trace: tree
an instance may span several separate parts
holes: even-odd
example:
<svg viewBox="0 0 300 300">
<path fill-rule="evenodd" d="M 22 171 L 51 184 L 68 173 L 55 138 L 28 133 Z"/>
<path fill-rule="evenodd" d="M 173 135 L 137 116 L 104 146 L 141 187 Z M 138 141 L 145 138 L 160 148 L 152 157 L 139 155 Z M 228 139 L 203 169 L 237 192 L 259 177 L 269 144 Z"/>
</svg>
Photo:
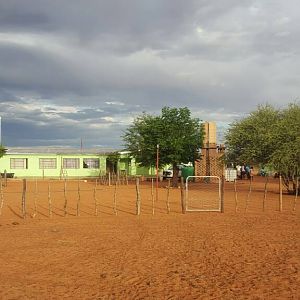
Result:
<svg viewBox="0 0 300 300">
<path fill-rule="evenodd" d="M 297 177 L 299 180 L 300 172 L 300 105 L 294 104 L 290 104 L 287 108 L 281 111 L 278 121 L 274 130 L 276 134 L 274 140 L 275 148 L 271 156 L 270 162 L 273 167 L 280 172 L 283 178 L 285 186 L 286 186 L 288 191 L 296 192 L 296 183 Z M 290 190 L 290 181 L 292 183 L 292 187 Z"/>
<path fill-rule="evenodd" d="M 240 164 L 251 164 L 263 166 L 268 166 L 281 174 L 283 178 L 286 187 L 290 192 L 290 186 L 289 182 L 293 180 L 293 186 L 292 191 L 295 192 L 295 180 L 300 174 L 300 108 L 299 104 L 290 104 L 288 108 L 280 110 L 268 105 L 258 107 L 256 111 L 252 112 L 246 117 L 231 124 L 225 138 L 226 140 L 226 148 L 225 161 Z"/>
<path fill-rule="evenodd" d="M 7 150 L 1 143 L 0 148 L 0 158 L 3 157 Z"/>
<path fill-rule="evenodd" d="M 198 118 L 192 118 L 190 110 L 186 107 L 182 108 L 176 108 L 164 107 L 161 112 L 161 116 L 154 116 L 145 113 L 135 119 L 132 125 L 128 127 L 123 136 L 126 149 L 131 152 L 132 156 L 135 157 L 136 161 L 142 165 L 147 167 L 156 165 L 156 157 L 157 145 L 159 145 L 159 153 L 160 157 L 159 162 L 160 167 L 167 164 L 172 164 L 173 168 L 173 186 L 178 186 L 178 164 L 183 163 L 193 162 L 199 157 L 198 150 L 202 145 L 204 136 L 203 127 Z"/>
</svg>

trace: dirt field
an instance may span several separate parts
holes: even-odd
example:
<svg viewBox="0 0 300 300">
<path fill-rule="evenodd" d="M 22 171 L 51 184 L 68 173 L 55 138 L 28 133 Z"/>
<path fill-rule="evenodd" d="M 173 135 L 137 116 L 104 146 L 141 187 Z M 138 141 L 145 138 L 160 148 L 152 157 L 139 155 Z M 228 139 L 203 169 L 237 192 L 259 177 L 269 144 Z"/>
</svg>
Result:
<svg viewBox="0 0 300 300">
<path fill-rule="evenodd" d="M 167 195 L 166 182 L 161 183 L 159 190 L 159 201 L 155 203 L 155 215 L 152 215 L 151 182 L 141 182 L 141 216 L 135 216 L 136 189 L 134 184 L 119 186 L 115 192 L 115 187 L 98 185 L 95 192 L 95 183 L 80 181 L 80 198 L 78 191 L 78 182 L 67 181 L 66 197 L 67 201 L 67 217 L 64 216 L 64 181 L 43 181 L 27 183 L 26 205 L 26 219 L 22 219 L 22 181 L 9 181 L 7 187 L 3 188 L 3 205 L 0 218 L 0 299 L 300 299 L 300 206 L 299 199 L 294 212 L 294 196 L 283 194 L 283 210 L 279 213 L 278 182 L 270 180 L 265 208 L 263 212 L 264 178 L 254 178 L 250 196 L 248 180 L 238 182 L 236 199 L 233 183 L 225 183 L 225 212 L 197 212 L 181 213 L 180 189 L 170 189 L 170 213 L 167 213 L 166 199 Z M 116 198 L 117 216 L 114 211 L 114 193 Z M 49 198 L 51 202 L 52 218 L 49 217 Z M 35 214 L 35 201 L 38 209 Z M 96 216 L 95 198 L 98 215 Z"/>
</svg>

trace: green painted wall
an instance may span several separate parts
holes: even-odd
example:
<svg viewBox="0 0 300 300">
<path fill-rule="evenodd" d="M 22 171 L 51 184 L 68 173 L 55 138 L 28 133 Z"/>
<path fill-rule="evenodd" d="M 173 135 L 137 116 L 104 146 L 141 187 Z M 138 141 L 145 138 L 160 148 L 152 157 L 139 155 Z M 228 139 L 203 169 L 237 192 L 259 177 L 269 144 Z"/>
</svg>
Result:
<svg viewBox="0 0 300 300">
<path fill-rule="evenodd" d="M 14 173 L 14 178 L 35 177 L 46 177 L 50 178 L 67 177 L 93 177 L 98 176 L 101 174 L 106 174 L 106 163 L 107 155 L 83 154 L 18 154 L 9 153 L 0 158 L 0 172 L 3 173 L 5 169 L 7 173 Z M 137 175 L 152 176 L 156 174 L 155 166 L 151 168 L 141 167 L 135 163 L 135 159 L 126 154 L 127 155 L 121 155 L 118 164 L 118 171 L 126 171 L 127 175 L 132 176 Z M 62 169 L 63 159 L 65 158 L 79 158 L 79 169 Z M 11 169 L 11 158 L 20 158 L 27 159 L 27 169 Z M 83 168 L 83 158 L 91 158 L 99 159 L 100 168 L 95 169 Z M 40 169 L 40 158 L 49 159 L 56 159 L 56 169 Z"/>
<path fill-rule="evenodd" d="M 105 174 L 106 170 L 106 155 L 84 154 L 77 155 L 67 154 L 5 154 L 0 160 L 0 170 L 2 174 L 5 170 L 9 173 L 15 173 L 14 177 L 59 177 L 63 175 L 70 177 L 80 177 L 99 176 L 99 173 Z M 62 166 L 63 158 L 79 158 L 79 169 L 63 169 L 62 173 Z M 11 158 L 23 158 L 27 159 L 28 165 L 28 169 L 11 169 Z M 39 164 L 39 158 L 45 158 L 56 159 L 56 169 L 40 169 Z M 100 167 L 96 169 L 83 168 L 83 158 L 94 158 L 99 160 Z"/>
</svg>

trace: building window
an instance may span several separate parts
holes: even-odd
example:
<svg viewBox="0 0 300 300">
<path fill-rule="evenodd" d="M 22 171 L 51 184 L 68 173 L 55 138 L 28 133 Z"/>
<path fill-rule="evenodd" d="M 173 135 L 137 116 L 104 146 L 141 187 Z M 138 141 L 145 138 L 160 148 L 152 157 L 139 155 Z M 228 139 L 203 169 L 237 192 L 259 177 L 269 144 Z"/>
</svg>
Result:
<svg viewBox="0 0 300 300">
<path fill-rule="evenodd" d="M 80 165 L 80 159 L 78 158 L 63 158 L 63 168 L 66 169 L 79 169 Z"/>
<path fill-rule="evenodd" d="M 57 167 L 57 162 L 56 158 L 40 158 L 39 161 L 39 168 L 42 169 L 56 169 Z"/>
<path fill-rule="evenodd" d="M 28 169 L 28 159 L 26 158 L 11 158 L 10 161 L 10 168 L 13 169 Z"/>
<path fill-rule="evenodd" d="M 99 163 L 99 159 L 95 158 L 86 158 L 84 159 L 83 160 L 83 168 L 94 169 L 99 169 L 100 165 Z"/>
</svg>

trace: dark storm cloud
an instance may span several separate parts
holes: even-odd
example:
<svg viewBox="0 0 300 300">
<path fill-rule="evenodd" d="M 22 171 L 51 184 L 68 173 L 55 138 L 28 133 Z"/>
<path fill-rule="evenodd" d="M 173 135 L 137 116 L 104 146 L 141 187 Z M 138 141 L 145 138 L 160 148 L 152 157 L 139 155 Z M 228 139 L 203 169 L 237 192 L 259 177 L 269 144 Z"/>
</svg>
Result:
<svg viewBox="0 0 300 300">
<path fill-rule="evenodd" d="M 3 125 L 4 141 L 10 145 L 77 145 L 79 137 L 84 137 L 88 145 L 117 146 L 121 144 L 120 136 L 128 124 L 143 111 L 158 113 L 163 105 L 176 106 L 188 106 L 197 118 L 217 121 L 223 127 L 235 118 L 244 115 L 260 103 L 268 102 L 277 105 L 283 105 L 299 97 L 300 78 L 299 73 L 299 14 L 296 0 L 281 1 L 235 0 L 221 1 L 199 0 L 155 0 L 151 1 L 131 0 L 91 1 L 35 0 L 0 1 L 0 107 Z"/>
</svg>

